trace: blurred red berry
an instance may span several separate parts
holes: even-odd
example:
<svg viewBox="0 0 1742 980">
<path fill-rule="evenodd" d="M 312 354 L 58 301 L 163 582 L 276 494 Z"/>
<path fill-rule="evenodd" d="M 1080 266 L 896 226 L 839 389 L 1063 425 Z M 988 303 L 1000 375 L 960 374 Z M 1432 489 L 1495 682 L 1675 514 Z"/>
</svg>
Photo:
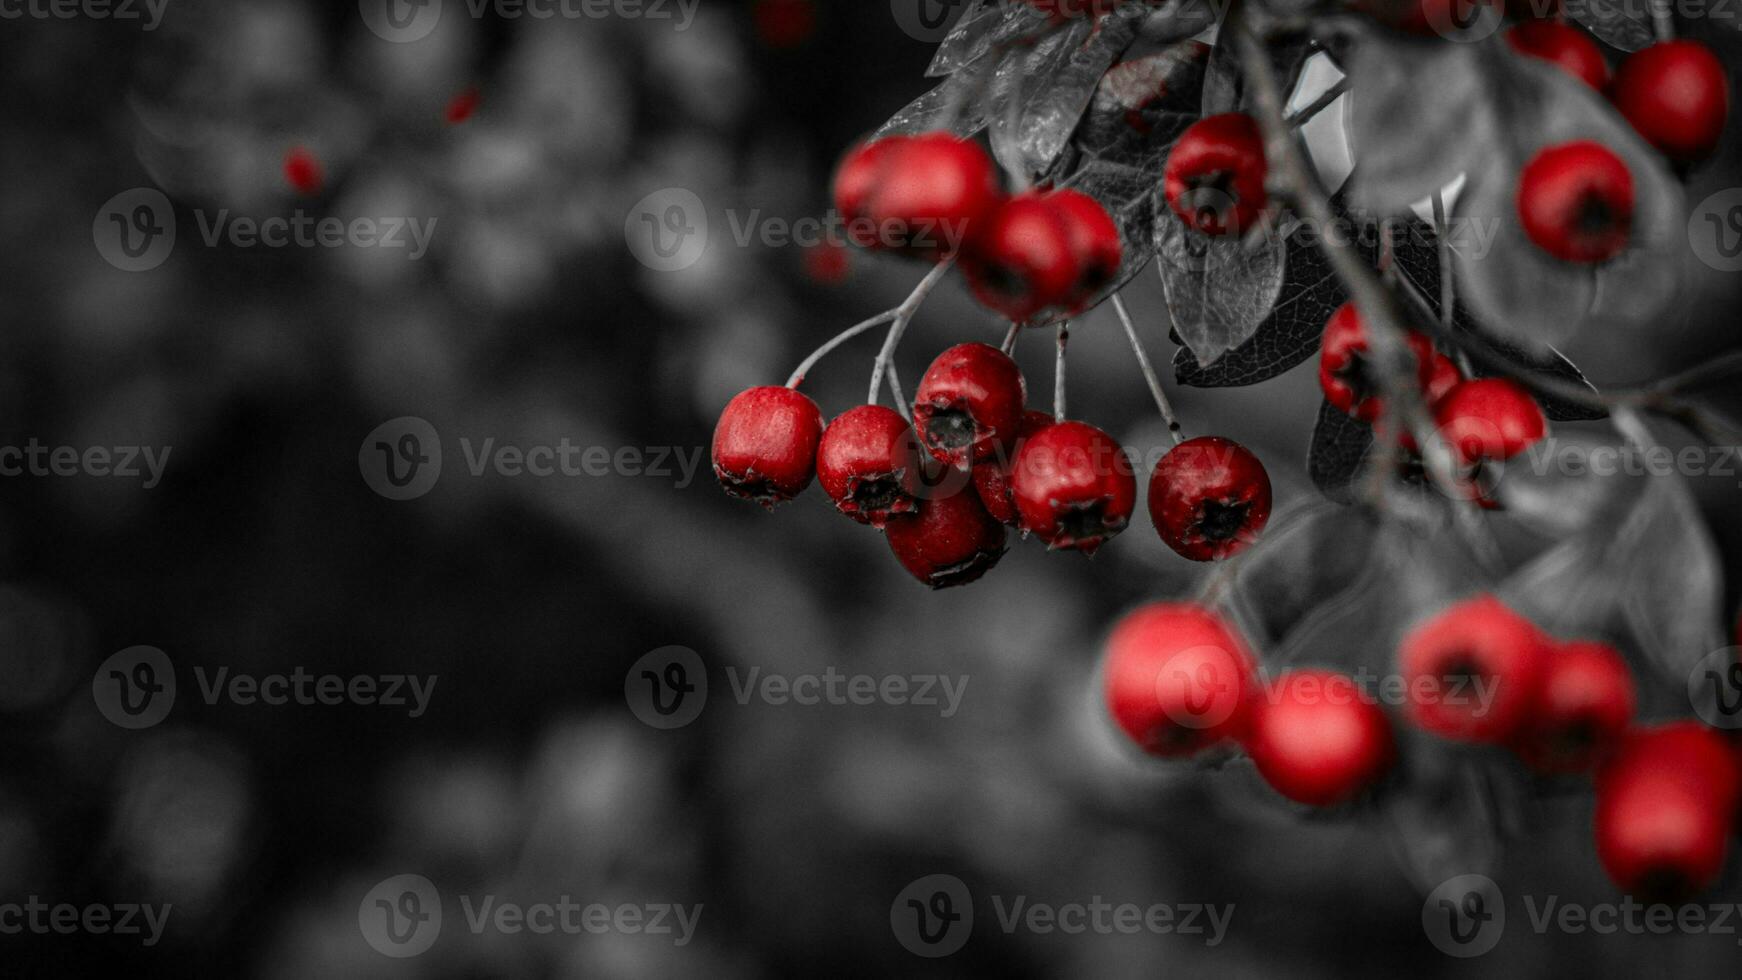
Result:
<svg viewBox="0 0 1742 980">
<path fill-rule="evenodd" d="M 1274 680 L 1254 702 L 1243 744 L 1264 780 L 1286 798 L 1309 805 L 1326 806 L 1347 802 L 1374 784 L 1388 770 L 1395 756 L 1394 738 L 1386 713 L 1347 676 L 1328 670 L 1294 670 Z"/>
<path fill-rule="evenodd" d="M 1452 740 L 1475 742 L 1502 742 L 1521 729 L 1535 707 L 1544 680 L 1547 638 L 1533 624 L 1491 596 L 1485 595 L 1456 604 L 1413 629 L 1402 641 L 1398 657 L 1399 670 L 1405 684 L 1409 718 L 1422 729 Z"/>
<path fill-rule="evenodd" d="M 1255 663 L 1242 640 L 1217 614 L 1191 603 L 1154 603 L 1131 612 L 1116 625 L 1107 642 L 1103 681 L 1106 701 L 1113 722 L 1145 753 L 1166 757 L 1189 756 L 1243 732 L 1255 687 Z"/>
</svg>

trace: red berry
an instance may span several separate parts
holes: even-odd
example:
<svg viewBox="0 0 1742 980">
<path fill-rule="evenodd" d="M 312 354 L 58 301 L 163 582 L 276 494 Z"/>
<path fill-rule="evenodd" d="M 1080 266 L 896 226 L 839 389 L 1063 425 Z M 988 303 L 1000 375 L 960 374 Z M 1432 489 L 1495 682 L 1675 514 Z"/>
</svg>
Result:
<svg viewBox="0 0 1742 980">
<path fill-rule="evenodd" d="M 978 229 L 963 257 L 966 280 L 981 303 L 1013 321 L 1025 321 L 1042 310 L 1062 304 L 1073 297 L 1080 272 L 1073 247 L 1071 223 L 1039 193 L 1027 193 L 1009 199 L 993 211 Z"/>
<path fill-rule="evenodd" d="M 1005 525 L 1015 526 L 1019 524 L 1019 516 L 1011 489 L 1011 473 L 1015 457 L 1032 437 L 1055 423 L 1053 416 L 1045 412 L 1031 410 L 1025 412 L 1019 425 L 1018 434 L 1010 454 L 999 453 L 996 458 L 973 464 L 972 477 L 976 490 L 989 513 Z"/>
<path fill-rule="evenodd" d="M 1546 658 L 1543 685 L 1535 711 L 1514 741 L 1513 748 L 1528 765 L 1542 772 L 1565 773 L 1588 771 L 1623 734 L 1633 718 L 1636 702 L 1634 682 L 1623 658 L 1613 647 L 1597 642 L 1573 642 L 1554 647 Z"/>
<path fill-rule="evenodd" d="M 1330 670 L 1293 670 L 1267 686 L 1263 697 L 1255 699 L 1244 746 L 1266 782 L 1287 798 L 1308 805 L 1325 806 L 1347 802 L 1375 783 L 1389 768 L 1396 752 L 1390 723 L 1383 710 L 1360 690 L 1352 678 Z"/>
<path fill-rule="evenodd" d="M 1645 140 L 1676 162 L 1693 163 L 1708 157 L 1717 146 L 1729 112 L 1729 88 L 1725 68 L 1709 48 L 1694 40 L 1668 40 L 1640 49 L 1623 62 L 1612 85 L 1612 96 L 1619 111 Z"/>
<path fill-rule="evenodd" d="M 1003 199 L 992 160 L 977 142 L 959 139 L 948 132 L 933 132 L 902 140 L 884 155 L 868 201 L 868 213 L 882 242 L 921 257 L 936 258 L 949 254 L 965 241 Z"/>
<path fill-rule="evenodd" d="M 824 423 L 817 405 L 799 391 L 783 386 L 764 386 L 749 389 L 734 397 L 722 413 L 713 437 L 712 454 L 715 474 L 728 494 L 758 502 L 769 508 L 800 494 L 814 477 L 816 454 Z"/>
<path fill-rule="evenodd" d="M 1122 619 L 1109 637 L 1104 672 L 1105 697 L 1113 721 L 1145 753 L 1167 757 L 1188 756 L 1243 732 L 1255 687 L 1253 658 L 1235 632 L 1213 612 L 1191 604 L 1157 603 L 1142 607 Z"/>
<path fill-rule="evenodd" d="M 804 253 L 803 263 L 806 274 L 813 282 L 823 285 L 837 285 L 848 277 L 850 266 L 850 254 L 846 247 L 838 242 L 824 241 L 807 248 Z"/>
<path fill-rule="evenodd" d="M 1436 425 L 1441 436 L 1465 466 L 1509 459 L 1545 438 L 1548 423 L 1541 409 L 1523 387 L 1508 379 L 1490 378 L 1462 382 L 1440 399 L 1435 409 Z"/>
<path fill-rule="evenodd" d="M 457 125 L 463 123 L 471 118 L 482 100 L 477 88 L 468 88 L 454 95 L 444 111 L 444 119 L 448 125 Z"/>
<path fill-rule="evenodd" d="M 920 582 L 936 589 L 966 584 L 979 579 L 999 561 L 1005 550 L 1006 529 L 988 514 L 977 495 L 963 490 L 955 493 L 921 500 L 917 513 L 890 517 L 884 528 L 889 546 L 901 565 Z"/>
<path fill-rule="evenodd" d="M 292 148 L 287 152 L 283 162 L 283 171 L 286 180 L 293 189 L 305 195 L 313 195 L 320 192 L 324 184 L 324 171 L 318 159 L 306 148 L 298 146 Z"/>
<path fill-rule="evenodd" d="M 1047 426 L 1028 440 L 1017 455 L 1011 477 L 1011 488 L 1022 526 L 1055 550 L 1072 549 L 1091 554 L 1126 527 L 1135 505 L 1136 483 L 1132 465 L 1117 442 L 1098 428 L 1081 422 L 1069 421 Z"/>
<path fill-rule="evenodd" d="M 757 34 L 762 42 L 772 48 L 791 48 L 800 45 L 813 34 L 816 24 L 816 12 L 813 0 L 757 0 L 753 13 Z"/>
<path fill-rule="evenodd" d="M 1491 596 L 1485 595 L 1459 603 L 1416 627 L 1404 638 L 1399 653 L 1399 669 L 1405 683 L 1409 717 L 1421 728 L 1449 739 L 1474 742 L 1501 742 L 1520 729 L 1535 705 L 1543 681 L 1546 637 L 1531 623 Z"/>
<path fill-rule="evenodd" d="M 817 450 L 816 465 L 819 482 L 839 511 L 857 521 L 881 528 L 892 515 L 911 513 L 919 509 L 915 491 L 920 474 L 920 453 L 918 441 L 910 426 L 896 410 L 877 405 L 861 405 L 840 415 L 825 429 Z"/>
<path fill-rule="evenodd" d="M 1203 118 L 1185 130 L 1168 157 L 1164 173 L 1164 194 L 1168 205 L 1189 226 L 1208 235 L 1240 234 L 1254 224 L 1267 203 L 1265 184 L 1267 168 L 1262 137 L 1254 119 L 1243 113 L 1227 113 Z"/>
<path fill-rule="evenodd" d="M 913 408 L 914 425 L 929 453 L 939 461 L 967 470 L 972 464 L 992 459 L 999 452 L 1008 453 L 1018 431 L 1026 398 L 1024 380 L 1014 360 L 997 348 L 977 342 L 950 347 L 935 359 L 918 385 Z"/>
<path fill-rule="evenodd" d="M 1370 360 L 1370 349 L 1364 323 L 1353 303 L 1346 303 L 1336 311 L 1327 323 L 1322 342 L 1319 378 L 1326 400 L 1341 411 L 1365 422 L 1374 423 L 1385 414 L 1385 403 L 1379 389 L 1379 382 Z M 1411 331 L 1406 339 L 1416 361 L 1418 384 L 1429 401 L 1438 398 L 1430 390 L 1446 383 L 1445 367 L 1449 366 L 1454 376 L 1461 378 L 1455 365 L 1435 351 L 1431 342 L 1425 335 Z"/>
<path fill-rule="evenodd" d="M 848 152 L 837 169 L 833 189 L 835 207 L 846 227 L 849 240 L 864 248 L 880 248 L 886 246 L 872 224 L 870 209 L 872 197 L 879 183 L 888 159 L 910 139 L 905 136 L 897 135 L 860 144 Z"/>
<path fill-rule="evenodd" d="M 1595 833 L 1597 853 L 1612 880 L 1626 892 L 1655 901 L 1682 901 L 1712 885 L 1722 870 L 1738 799 L 1739 777 L 1730 749 L 1718 734 L 1694 722 L 1677 722 L 1631 732 L 1599 771 L 1596 783 Z"/>
<path fill-rule="evenodd" d="M 1071 188 L 1048 193 L 1045 199 L 1065 221 L 1070 231 L 1071 248 L 1078 270 L 1077 281 L 1067 304 L 1074 312 L 1082 308 L 1115 279 L 1123 263 L 1123 247 L 1118 228 L 1104 207 L 1093 197 Z"/>
<path fill-rule="evenodd" d="M 1264 465 L 1242 445 L 1222 437 L 1204 437 L 1183 442 L 1166 454 L 1156 466 L 1148 490 L 1149 513 L 1161 539 L 1178 554 L 1195 562 L 1225 559 L 1250 545 L 1267 524 L 1272 506 L 1272 488 Z"/>
<path fill-rule="evenodd" d="M 1577 263 L 1597 263 L 1612 259 L 1625 249 L 1631 237 L 1635 204 L 1634 177 L 1623 161 L 1605 146 L 1591 141 L 1575 141 L 1545 148 L 1525 165 L 1519 179 L 1516 204 L 1525 234 L 1539 247 L 1560 260 Z"/>
<path fill-rule="evenodd" d="M 1435 351 L 1432 355 L 1428 364 L 1423 385 L 1423 394 L 1430 411 L 1454 389 L 1466 380 L 1460 368 L 1450 357 Z"/>
<path fill-rule="evenodd" d="M 1516 24 L 1505 33 L 1506 41 L 1517 52 L 1547 61 L 1596 90 L 1603 91 L 1609 82 L 1609 67 L 1598 45 L 1588 34 L 1570 24 L 1549 20 L 1530 20 Z"/>
</svg>

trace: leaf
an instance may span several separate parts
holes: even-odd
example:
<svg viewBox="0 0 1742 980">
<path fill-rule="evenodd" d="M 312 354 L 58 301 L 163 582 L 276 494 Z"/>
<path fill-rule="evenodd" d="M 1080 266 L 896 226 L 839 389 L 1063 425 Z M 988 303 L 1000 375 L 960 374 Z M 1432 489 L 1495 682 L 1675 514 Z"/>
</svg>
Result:
<svg viewBox="0 0 1742 980">
<path fill-rule="evenodd" d="M 1314 485 L 1329 499 L 1338 503 L 1349 504 L 1355 500 L 1350 486 L 1360 474 L 1374 438 L 1371 427 L 1325 402 L 1321 406 L 1309 452 L 1308 471 Z"/>
<path fill-rule="evenodd" d="M 1568 6 L 1567 15 L 1586 28 L 1600 40 L 1609 45 L 1628 52 L 1636 51 L 1653 43 L 1655 36 L 1649 4 L 1634 3 L 1629 0 L 1585 0 Z"/>
<path fill-rule="evenodd" d="M 1672 682 L 1685 684 L 1689 674 L 1713 651 L 1724 646 L 1719 626 L 1724 617 L 1722 567 L 1715 543 L 1684 480 L 1677 476 L 1652 476 L 1640 502 L 1620 536 L 1636 545 L 1619 570 L 1627 577 L 1623 597 L 1624 614 L 1642 651 L 1661 668 Z"/>
<path fill-rule="evenodd" d="M 1203 365 L 1213 365 L 1225 352 L 1248 341 L 1272 311 L 1283 284 L 1287 250 L 1283 238 L 1271 233 L 1252 238 L 1206 236 L 1186 227 L 1164 202 L 1157 200 L 1155 225 L 1157 261 L 1175 331 Z"/>
<path fill-rule="evenodd" d="M 1285 662 L 1278 657 L 1288 636 L 1363 578 L 1373 564 L 1368 560 L 1377 529 L 1368 512 L 1315 501 L 1275 514 L 1266 532 L 1231 570 L 1230 587 L 1222 593 L 1222 604 L 1257 648 L 1266 664 L 1278 666 Z"/>
<path fill-rule="evenodd" d="M 1009 43 L 1019 37 L 1024 30 L 1038 30 L 1045 27 L 1048 20 L 1043 12 L 1025 3 L 1008 4 L 995 0 L 977 0 L 976 5 L 962 14 L 940 45 L 925 73 L 927 77 L 942 77 L 952 74 L 977 61 L 1002 43 Z"/>
<path fill-rule="evenodd" d="M 990 69 L 987 62 L 981 62 L 953 75 L 897 112 L 874 133 L 872 138 L 879 139 L 893 135 L 911 135 L 938 130 L 947 130 L 962 138 L 972 137 L 987 125 L 987 92 L 982 75 Z"/>
<path fill-rule="evenodd" d="M 1483 874 L 1493 871 L 1501 854 L 1491 793 L 1483 772 L 1441 745 L 1434 745 L 1425 735 L 1410 738 L 1415 744 L 1405 751 L 1411 763 L 1400 786 L 1387 798 L 1385 806 L 1392 842 L 1413 884 L 1425 894 L 1452 878 L 1467 874 Z"/>
<path fill-rule="evenodd" d="M 1139 36 L 1142 42 L 1167 44 L 1185 40 L 1206 30 L 1217 22 L 1222 5 L 1216 0 L 1168 0 L 1160 8 L 1149 13 L 1140 26 Z"/>
<path fill-rule="evenodd" d="M 1219 37 L 1206 71 L 1203 111 L 1204 116 L 1235 111 L 1251 111 L 1254 107 L 1252 93 L 1244 86 L 1244 75 L 1238 60 L 1237 50 L 1233 45 L 1221 43 Z M 1282 93 L 1292 93 L 1299 80 L 1299 75 L 1312 49 L 1312 42 L 1303 35 L 1290 35 L 1265 46 Z"/>
<path fill-rule="evenodd" d="M 1019 112 L 1001 111 L 991 119 L 993 153 L 1007 169 L 1036 176 L 1050 168 L 1070 139 L 1108 69 L 1135 40 L 1140 20 L 1146 13 L 1141 6 L 1125 6 L 1099 19 L 1081 18 L 1043 40 L 1028 57 L 1021 70 L 1012 74 L 1009 81 L 1025 94 Z"/>
<path fill-rule="evenodd" d="M 1452 183 L 1460 174 L 1481 168 L 1495 137 L 1494 94 L 1485 77 L 1470 64 L 1467 50 L 1477 45 L 1400 39 L 1371 31 L 1359 39 L 1346 63 L 1349 82 L 1349 138 L 1357 165 L 1351 182 L 1358 207 L 1383 215 L 1400 214 L 1413 203 Z"/>
</svg>

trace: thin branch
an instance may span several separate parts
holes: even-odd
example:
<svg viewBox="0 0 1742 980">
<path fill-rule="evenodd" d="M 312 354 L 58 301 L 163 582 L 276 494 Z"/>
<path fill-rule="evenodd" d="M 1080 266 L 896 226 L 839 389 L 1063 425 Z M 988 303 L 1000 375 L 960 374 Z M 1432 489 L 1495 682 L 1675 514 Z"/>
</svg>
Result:
<svg viewBox="0 0 1742 980">
<path fill-rule="evenodd" d="M 1449 222 L 1443 191 L 1436 191 L 1432 197 L 1433 220 L 1436 234 L 1436 245 L 1441 281 L 1441 310 L 1440 323 L 1449 329 L 1455 321 L 1456 286 L 1452 252 L 1449 241 Z"/>
<path fill-rule="evenodd" d="M 1012 354 L 1018 336 L 1023 328 L 1021 322 L 1012 322 L 999 349 L 1007 355 Z"/>
<path fill-rule="evenodd" d="M 1149 387 L 1158 409 L 1168 427 L 1173 442 L 1177 445 L 1183 441 L 1182 428 L 1144 348 L 1132 318 L 1119 293 L 1114 293 L 1111 298 L 1114 309 L 1121 321 L 1140 369 Z"/>
<path fill-rule="evenodd" d="M 912 418 L 908 402 L 902 388 L 895 363 L 892 359 L 887 367 L 888 377 L 888 385 L 895 405 L 895 409 L 903 418 L 911 424 Z"/>
<path fill-rule="evenodd" d="M 1059 324 L 1057 338 L 1057 354 L 1055 374 L 1054 409 L 1055 420 L 1059 422 L 1067 421 L 1066 400 L 1066 357 L 1069 334 L 1069 321 Z"/>
<path fill-rule="evenodd" d="M 910 296 L 893 311 L 893 321 L 874 365 L 871 377 L 867 402 L 872 405 L 877 402 L 885 371 L 889 368 L 895 351 L 905 330 L 928 295 L 944 277 L 954 262 L 953 257 L 939 262 L 918 285 Z"/>
<path fill-rule="evenodd" d="M 1309 121 L 1349 91 L 1351 82 L 1345 77 L 1323 92 L 1312 102 L 1288 116 L 1286 123 L 1291 128 L 1297 129 Z"/>
</svg>

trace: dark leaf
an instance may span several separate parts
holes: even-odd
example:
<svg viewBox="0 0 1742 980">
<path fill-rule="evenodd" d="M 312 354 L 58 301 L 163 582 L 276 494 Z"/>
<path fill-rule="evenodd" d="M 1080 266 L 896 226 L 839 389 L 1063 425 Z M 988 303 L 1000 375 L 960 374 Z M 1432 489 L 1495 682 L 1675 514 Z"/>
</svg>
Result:
<svg viewBox="0 0 1742 980">
<path fill-rule="evenodd" d="M 1006 168 L 1035 177 L 1044 172 L 1054 163 L 1077 127 L 1103 76 L 1135 39 L 1144 8 L 1129 5 L 1098 19 L 1083 18 L 1042 40 L 1008 81 L 1023 93 L 1020 111 L 1003 111 L 991 117 L 993 152 Z"/>
<path fill-rule="evenodd" d="M 1287 248 L 1281 236 L 1266 234 L 1247 239 L 1207 236 L 1188 228 L 1158 199 L 1155 226 L 1157 264 L 1175 330 L 1202 364 L 1213 365 L 1224 353 L 1248 341 L 1269 316 L 1283 285 Z"/>
<path fill-rule="evenodd" d="M 977 61 L 1002 43 L 1010 43 L 1022 37 L 1025 30 L 1037 32 L 1047 25 L 1046 14 L 1025 3 L 1009 4 L 996 0 L 976 0 L 975 4 L 963 13 L 939 47 L 926 73 L 927 77 L 940 77 L 952 74 Z"/>
<path fill-rule="evenodd" d="M 1351 181 L 1356 205 L 1381 215 L 1400 214 L 1415 202 L 1450 184 L 1462 173 L 1482 168 L 1495 136 L 1494 94 L 1487 78 L 1471 65 L 1468 50 L 1476 45 L 1409 39 L 1371 32 L 1359 40 L 1348 60 L 1347 73 L 1350 84 L 1349 138 L 1358 169 Z"/>
<path fill-rule="evenodd" d="M 1608 45 L 1630 52 L 1648 46 L 1656 40 L 1652 24 L 1650 6 L 1625 0 L 1585 0 L 1568 6 L 1567 15 Z"/>
<path fill-rule="evenodd" d="M 1363 469 L 1363 465 L 1374 440 L 1372 428 L 1326 402 L 1321 405 L 1309 452 L 1308 473 L 1315 486 L 1329 499 L 1338 503 L 1348 504 L 1354 501 L 1352 485 Z"/>
<path fill-rule="evenodd" d="M 1150 12 L 1140 25 L 1140 39 L 1147 44 L 1169 44 L 1193 37 L 1216 23 L 1221 5 L 1214 0 L 1168 0 L 1158 8 Z"/>
<path fill-rule="evenodd" d="M 909 135 L 943 129 L 965 138 L 973 136 L 986 126 L 989 82 L 981 76 L 992 69 L 990 61 L 982 61 L 952 75 L 939 85 L 907 105 L 875 132 L 874 139 L 894 135 Z"/>
</svg>

